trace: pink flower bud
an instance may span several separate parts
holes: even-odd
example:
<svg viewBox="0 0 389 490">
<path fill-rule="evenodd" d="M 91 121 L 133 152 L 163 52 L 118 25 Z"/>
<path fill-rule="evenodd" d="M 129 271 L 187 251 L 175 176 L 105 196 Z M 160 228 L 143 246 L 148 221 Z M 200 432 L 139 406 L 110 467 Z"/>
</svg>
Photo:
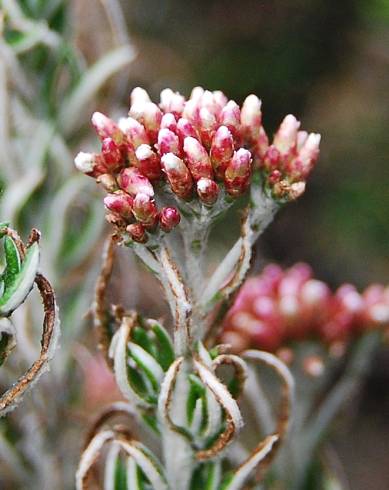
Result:
<svg viewBox="0 0 389 490">
<path fill-rule="evenodd" d="M 162 117 L 160 127 L 161 129 L 165 128 L 175 133 L 176 132 L 177 124 L 175 117 L 172 113 L 165 113 Z"/>
<path fill-rule="evenodd" d="M 207 152 L 200 142 L 196 139 L 192 137 L 186 137 L 184 141 L 184 152 L 186 159 L 187 164 L 194 179 L 196 181 L 203 177 L 205 178 L 212 179 L 213 173 L 211 162 Z"/>
<path fill-rule="evenodd" d="M 223 107 L 220 118 L 220 123 L 228 128 L 234 137 L 237 137 L 239 133 L 241 122 L 240 124 L 241 114 L 240 109 L 238 105 L 233 101 L 231 100 Z"/>
<path fill-rule="evenodd" d="M 267 149 L 264 156 L 262 164 L 265 170 L 271 172 L 276 169 L 280 171 L 282 161 L 281 156 L 279 151 L 275 146 L 271 145 Z"/>
<path fill-rule="evenodd" d="M 300 148 L 297 159 L 300 161 L 302 166 L 301 171 L 303 177 L 307 175 L 317 161 L 319 154 L 319 147 L 321 138 L 320 134 L 311 133 L 306 139 Z"/>
<path fill-rule="evenodd" d="M 146 243 L 148 239 L 146 231 L 144 227 L 141 223 L 134 223 L 127 226 L 126 229 L 130 236 L 135 242 L 142 243 Z"/>
<path fill-rule="evenodd" d="M 80 171 L 92 177 L 96 177 L 102 174 L 107 172 L 107 169 L 100 155 L 93 153 L 79 152 L 75 158 L 74 163 L 76 168 Z"/>
<path fill-rule="evenodd" d="M 210 110 L 205 107 L 202 107 L 199 112 L 199 128 L 201 140 L 205 147 L 210 148 L 213 136 L 217 128 L 217 121 L 215 116 Z"/>
<path fill-rule="evenodd" d="M 176 118 L 180 117 L 183 111 L 185 104 L 185 99 L 182 95 L 177 92 L 174 92 L 168 88 L 161 91 L 160 98 L 160 106 L 164 112 L 169 112 L 173 113 Z"/>
<path fill-rule="evenodd" d="M 115 192 L 116 193 L 108 194 L 104 199 L 104 204 L 107 209 L 123 218 L 130 218 L 132 214 L 133 198 L 123 191 L 119 191 Z"/>
<path fill-rule="evenodd" d="M 99 176 L 98 176 L 96 180 L 97 183 L 102 185 L 103 188 L 107 191 L 111 193 L 112 193 L 118 190 L 118 186 L 117 182 L 115 178 L 112 174 L 103 174 Z"/>
<path fill-rule="evenodd" d="M 228 102 L 228 100 L 226 96 L 222 91 L 218 90 L 212 92 L 215 100 L 220 107 L 223 108 Z"/>
<path fill-rule="evenodd" d="M 197 192 L 201 201 L 208 205 L 214 204 L 217 199 L 219 192 L 219 188 L 215 181 L 211 179 L 207 178 L 200 178 L 197 182 Z"/>
<path fill-rule="evenodd" d="M 148 136 L 151 142 L 156 142 L 158 133 L 160 126 L 162 118 L 162 113 L 158 106 L 151 102 L 145 105 L 143 116 L 143 123 L 145 127 Z"/>
<path fill-rule="evenodd" d="M 126 168 L 121 171 L 118 177 L 118 183 L 120 188 L 124 190 L 131 195 L 134 196 L 139 193 L 147 194 L 148 196 L 153 197 L 154 195 L 154 191 L 153 187 L 148 178 L 141 174 L 139 170 L 135 168 L 131 167 L 130 168 Z"/>
<path fill-rule="evenodd" d="M 177 135 L 168 129 L 160 129 L 158 136 L 158 146 L 159 152 L 162 156 L 167 153 L 173 153 L 179 156 L 180 150 L 179 139 Z"/>
<path fill-rule="evenodd" d="M 133 145 L 136 150 L 141 144 L 148 144 L 150 143 L 144 127 L 144 126 L 135 119 L 131 117 L 126 118 L 121 118 L 119 121 L 119 127 L 127 137 Z"/>
<path fill-rule="evenodd" d="M 252 164 L 251 153 L 247 150 L 242 148 L 234 153 L 233 157 L 227 167 L 225 172 L 224 181 L 227 192 L 233 197 L 237 197 L 244 193 L 250 184 L 250 181 Z"/>
<path fill-rule="evenodd" d="M 201 100 L 202 97 L 204 93 L 204 91 L 203 87 L 199 86 L 197 86 L 193 88 L 190 95 L 190 99 L 193 100 L 197 101 Z"/>
<path fill-rule="evenodd" d="M 163 155 L 161 159 L 162 167 L 166 175 L 172 189 L 175 194 L 184 199 L 189 198 L 192 192 L 192 187 L 193 183 L 191 175 L 183 160 L 182 160 L 172 153 L 168 153 Z"/>
<path fill-rule="evenodd" d="M 146 177 L 150 180 L 158 180 L 161 176 L 161 168 L 159 156 L 155 153 L 149 145 L 143 144 L 137 148 L 136 152 L 137 166 L 140 172 Z"/>
<path fill-rule="evenodd" d="M 133 201 L 133 207 L 132 211 L 136 219 L 140 222 L 146 227 L 154 227 L 158 219 L 158 211 L 154 201 L 149 195 L 142 193 L 138 193 L 135 197 Z"/>
<path fill-rule="evenodd" d="M 176 208 L 172 207 L 165 207 L 161 209 L 159 216 L 159 220 L 161 229 L 166 232 L 169 232 L 179 224 L 181 217 L 179 212 Z"/>
<path fill-rule="evenodd" d="M 147 91 L 140 87 L 135 87 L 132 91 L 130 95 L 131 105 L 138 103 L 144 103 L 151 102 L 151 100 L 147 92 Z"/>
<path fill-rule="evenodd" d="M 231 159 L 233 155 L 234 151 L 234 143 L 232 135 L 228 128 L 225 126 L 220 126 L 216 132 L 213 138 L 210 153 L 213 168 L 214 168 L 216 176 L 221 179 L 224 177 L 225 170 L 227 165 Z"/>
<path fill-rule="evenodd" d="M 255 143 L 258 139 L 260 135 L 260 131 L 262 118 L 261 105 L 261 101 L 254 95 L 249 95 L 245 100 L 242 107 L 241 112 L 241 119 L 242 131 L 245 137 L 251 144 Z"/>
<path fill-rule="evenodd" d="M 189 120 L 184 118 L 180 118 L 177 123 L 176 131 L 182 145 L 184 140 L 184 139 L 189 136 L 194 138 L 199 139 L 199 135 L 198 135 L 197 131 L 193 125 Z"/>
<path fill-rule="evenodd" d="M 200 103 L 201 107 L 206 109 L 217 118 L 222 110 L 222 106 L 219 104 L 214 95 L 211 91 L 207 90 L 205 90 L 201 98 Z"/>
<path fill-rule="evenodd" d="M 199 114 L 200 110 L 199 101 L 190 99 L 185 104 L 184 111 L 183 109 L 182 117 L 188 120 L 197 127 L 200 123 Z"/>
<path fill-rule="evenodd" d="M 125 138 L 122 132 L 114 121 L 103 114 L 99 112 L 94 112 L 91 120 L 94 127 L 97 133 L 101 139 L 107 138 L 107 137 L 111 138 L 119 145 L 123 143 Z"/>
<path fill-rule="evenodd" d="M 296 151 L 297 143 L 297 133 L 301 123 L 292 115 L 290 114 L 285 117 L 276 133 L 274 137 L 273 145 L 278 149 L 281 155 L 289 155 L 291 152 Z"/>
<path fill-rule="evenodd" d="M 103 139 L 102 144 L 102 150 L 101 150 L 104 160 L 106 166 L 109 170 L 113 171 L 119 167 L 123 162 L 123 158 L 119 147 L 112 138 L 107 137 Z"/>
</svg>

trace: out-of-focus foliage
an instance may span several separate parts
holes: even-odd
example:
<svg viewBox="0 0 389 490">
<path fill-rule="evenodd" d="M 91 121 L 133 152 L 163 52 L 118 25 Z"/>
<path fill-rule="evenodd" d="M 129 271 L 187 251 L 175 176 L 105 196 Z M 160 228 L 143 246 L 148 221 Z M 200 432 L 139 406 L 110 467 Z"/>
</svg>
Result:
<svg viewBox="0 0 389 490">
<path fill-rule="evenodd" d="M 73 168 L 74 149 L 84 137 L 84 129 L 89 119 L 89 106 L 108 105 L 113 109 L 121 103 L 120 98 L 114 102 L 118 87 L 128 75 L 127 68 L 135 56 L 124 26 L 119 4 L 115 0 L 100 3 L 57 0 L 2 0 L 0 9 L 0 217 L 18 227 L 23 235 L 33 225 L 42 229 L 42 267 L 54 283 L 61 308 L 63 331 L 61 346 L 51 375 L 45 377 L 35 398 L 26 397 L 26 404 L 0 425 L 0 487 L 5 488 L 21 488 L 28 482 L 28 488 L 64 488 L 73 479 L 66 465 L 74 465 L 72 457 L 63 458 L 64 453 L 71 453 L 72 437 L 68 430 L 75 423 L 64 424 L 63 414 L 78 392 L 79 379 L 73 375 L 74 342 L 82 335 L 83 318 L 90 304 L 90 287 L 95 271 L 93 264 L 103 226 L 103 213 L 88 182 L 76 175 Z M 32 295 L 30 303 L 22 306 L 14 315 L 21 347 L 17 363 L 11 359 L 1 374 L 0 387 L 4 387 L 38 356 L 41 318 L 38 296 Z M 86 47 L 83 38 L 84 30 L 94 30 L 100 41 Z M 108 91 L 104 92 L 108 80 L 120 70 L 121 75 L 110 80 Z M 21 471 L 24 459 L 30 464 Z M 45 430 L 35 429 L 43 423 Z M 57 466 L 59 471 L 53 471 L 51 465 Z M 41 402 L 47 407 L 42 413 Z M 92 8 L 93 15 L 85 15 Z M 52 451 L 54 444 L 58 451 Z"/>
</svg>

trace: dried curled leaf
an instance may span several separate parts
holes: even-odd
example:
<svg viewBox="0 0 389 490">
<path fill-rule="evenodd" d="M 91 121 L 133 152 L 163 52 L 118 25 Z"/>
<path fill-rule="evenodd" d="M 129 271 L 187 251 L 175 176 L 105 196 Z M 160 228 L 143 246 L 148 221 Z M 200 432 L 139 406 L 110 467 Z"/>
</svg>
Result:
<svg viewBox="0 0 389 490">
<path fill-rule="evenodd" d="M 104 446 L 109 443 L 113 443 L 120 448 L 121 451 L 129 457 L 133 459 L 137 466 L 141 469 L 147 480 L 154 490 L 168 490 L 168 484 L 161 464 L 152 452 L 144 445 L 132 437 L 131 433 L 126 430 L 119 428 L 113 428 L 115 429 L 102 431 L 96 434 L 82 453 L 78 468 L 76 474 L 76 486 L 77 490 L 86 490 L 89 485 L 89 479 L 92 467 L 97 461 Z"/>
<path fill-rule="evenodd" d="M 54 355 L 60 330 L 57 307 L 54 292 L 48 280 L 41 274 L 37 272 L 39 261 L 39 249 L 38 244 L 39 232 L 32 230 L 29 241 L 29 245 L 27 248 L 14 230 L 4 226 L 0 232 L 12 241 L 6 245 L 6 260 L 7 264 L 4 275 L 7 286 L 0 301 L 0 310 L 2 315 L 8 315 L 23 302 L 33 286 L 34 282 L 37 286 L 43 302 L 44 314 L 40 356 L 12 387 L 0 396 L 0 416 L 4 415 L 18 404 L 25 392 L 31 388 L 39 378 L 48 368 L 48 364 Z"/>
</svg>

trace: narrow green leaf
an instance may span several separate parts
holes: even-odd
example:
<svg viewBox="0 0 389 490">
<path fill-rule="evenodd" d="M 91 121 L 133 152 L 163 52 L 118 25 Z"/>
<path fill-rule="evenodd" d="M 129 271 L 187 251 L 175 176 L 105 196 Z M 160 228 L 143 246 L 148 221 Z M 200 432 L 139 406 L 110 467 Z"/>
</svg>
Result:
<svg viewBox="0 0 389 490">
<path fill-rule="evenodd" d="M 5 291 L 3 295 L 0 299 L 0 316 L 9 316 L 26 298 L 33 286 L 38 269 L 39 263 L 39 255 L 40 255 L 38 243 L 34 243 L 27 251 L 25 259 L 22 263 L 20 271 L 14 278 L 14 280 Z"/>
<path fill-rule="evenodd" d="M 8 236 L 4 237 L 4 248 L 6 263 L 6 268 L 3 277 L 5 290 L 11 286 L 15 279 L 21 268 L 21 261 L 19 253 L 15 243 L 13 239 Z"/>
<path fill-rule="evenodd" d="M 159 346 L 157 350 L 157 359 L 159 363 L 162 367 L 165 372 L 174 361 L 175 357 L 173 344 L 170 336 L 163 326 L 156 321 L 152 326 L 152 330 L 154 333 L 158 342 Z"/>
</svg>

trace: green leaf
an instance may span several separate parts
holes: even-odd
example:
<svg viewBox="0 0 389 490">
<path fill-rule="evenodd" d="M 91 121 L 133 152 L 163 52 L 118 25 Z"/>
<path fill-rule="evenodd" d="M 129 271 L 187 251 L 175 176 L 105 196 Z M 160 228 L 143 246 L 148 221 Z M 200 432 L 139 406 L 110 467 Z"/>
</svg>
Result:
<svg viewBox="0 0 389 490">
<path fill-rule="evenodd" d="M 156 321 L 152 326 L 152 330 L 154 333 L 159 344 L 159 348 L 157 348 L 157 359 L 165 372 L 174 361 L 175 357 L 173 344 L 171 340 L 170 336 L 163 326 Z"/>
<path fill-rule="evenodd" d="M 123 461 L 119 456 L 116 461 L 115 476 L 114 486 L 114 490 L 127 490 L 127 473 L 126 468 Z"/>
<path fill-rule="evenodd" d="M 4 248 L 6 263 L 6 268 L 4 272 L 3 277 L 5 291 L 11 286 L 15 279 L 16 275 L 20 272 L 21 266 L 21 261 L 20 257 L 19 252 L 13 239 L 8 236 L 4 237 Z"/>
<path fill-rule="evenodd" d="M 0 300 L 0 316 L 9 316 L 26 298 L 33 286 L 38 269 L 39 263 L 39 255 L 40 255 L 38 243 L 34 243 L 27 251 L 25 258 L 22 263 L 19 273 L 15 275 L 12 283 L 6 288 L 4 293 Z"/>
</svg>

